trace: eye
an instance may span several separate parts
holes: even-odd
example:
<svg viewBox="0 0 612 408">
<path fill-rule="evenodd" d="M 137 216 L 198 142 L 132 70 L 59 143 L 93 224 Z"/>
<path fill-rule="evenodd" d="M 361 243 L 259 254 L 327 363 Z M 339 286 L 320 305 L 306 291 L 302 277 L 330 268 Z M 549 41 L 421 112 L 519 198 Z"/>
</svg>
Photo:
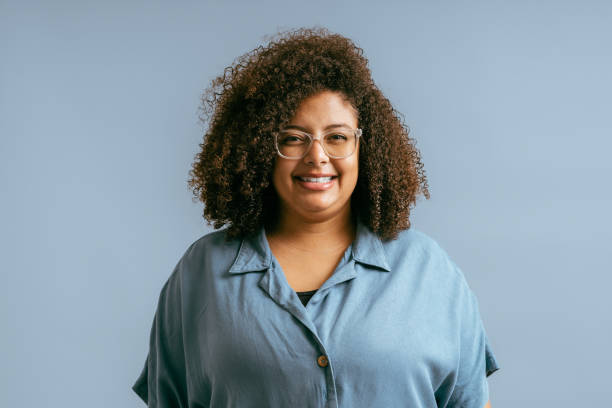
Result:
<svg viewBox="0 0 612 408">
<path fill-rule="evenodd" d="M 329 143 L 334 144 L 338 144 L 345 143 L 349 138 L 348 136 L 342 133 L 332 133 L 334 134 L 326 135 L 325 140 Z"/>
<path fill-rule="evenodd" d="M 280 135 L 278 140 L 280 145 L 297 145 L 302 144 L 306 142 L 306 138 L 304 136 L 296 134 L 284 133 Z"/>
</svg>

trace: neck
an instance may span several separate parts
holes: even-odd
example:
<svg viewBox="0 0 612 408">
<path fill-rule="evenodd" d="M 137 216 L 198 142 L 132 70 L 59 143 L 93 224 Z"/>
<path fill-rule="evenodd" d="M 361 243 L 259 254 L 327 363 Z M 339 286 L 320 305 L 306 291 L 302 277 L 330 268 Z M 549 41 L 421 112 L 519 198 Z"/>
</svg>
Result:
<svg viewBox="0 0 612 408">
<path fill-rule="evenodd" d="M 268 233 L 268 238 L 272 239 L 276 242 L 281 242 L 292 247 L 307 248 L 312 251 L 321 252 L 335 251 L 339 247 L 346 247 L 354 240 L 356 228 L 351 212 L 350 202 L 346 207 L 336 214 L 323 220 L 306 218 L 298 215 L 285 208 L 281 208 L 281 215 L 274 229 Z"/>
</svg>

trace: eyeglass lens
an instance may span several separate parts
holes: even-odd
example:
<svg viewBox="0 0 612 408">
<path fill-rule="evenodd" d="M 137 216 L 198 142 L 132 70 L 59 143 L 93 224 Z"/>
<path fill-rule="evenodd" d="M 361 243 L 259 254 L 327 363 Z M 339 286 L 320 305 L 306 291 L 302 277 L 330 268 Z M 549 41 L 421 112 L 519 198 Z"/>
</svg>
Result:
<svg viewBox="0 0 612 408">
<path fill-rule="evenodd" d="M 338 158 L 350 156 L 354 152 L 356 145 L 356 137 L 354 131 L 346 131 L 342 130 L 324 135 L 320 141 L 324 149 L 327 154 Z M 277 143 L 279 151 L 283 156 L 290 157 L 303 157 L 309 150 L 313 141 L 308 135 L 289 130 L 280 132 L 277 137 Z"/>
</svg>

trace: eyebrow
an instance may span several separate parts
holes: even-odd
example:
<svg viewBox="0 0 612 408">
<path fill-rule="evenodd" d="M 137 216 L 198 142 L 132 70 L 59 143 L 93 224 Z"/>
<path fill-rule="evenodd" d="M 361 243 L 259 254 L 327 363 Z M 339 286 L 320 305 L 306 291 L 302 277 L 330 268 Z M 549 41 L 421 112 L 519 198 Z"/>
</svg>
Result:
<svg viewBox="0 0 612 408">
<path fill-rule="evenodd" d="M 336 124 L 331 124 L 325 127 L 323 130 L 327 130 L 333 128 L 337 128 L 342 127 L 350 129 L 352 128 L 348 125 L 343 123 L 340 123 Z M 298 125 L 291 125 L 291 124 L 283 127 L 283 129 L 296 129 L 304 132 L 309 133 L 309 130 L 305 128 Z"/>
</svg>

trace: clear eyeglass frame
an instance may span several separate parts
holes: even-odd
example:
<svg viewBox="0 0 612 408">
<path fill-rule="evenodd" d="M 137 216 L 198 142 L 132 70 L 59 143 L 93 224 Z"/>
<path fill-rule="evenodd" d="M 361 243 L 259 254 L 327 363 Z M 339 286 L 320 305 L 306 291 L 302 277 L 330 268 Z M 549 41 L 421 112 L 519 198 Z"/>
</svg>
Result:
<svg viewBox="0 0 612 408">
<path fill-rule="evenodd" d="M 292 133 L 308 137 L 309 143 L 307 148 L 302 156 L 286 156 L 282 154 L 278 145 L 278 136 L 286 130 L 284 129 L 279 132 L 274 132 L 274 137 L 275 147 L 278 155 L 283 158 L 293 160 L 299 160 L 304 158 L 311 150 L 315 140 L 318 140 L 323 150 L 328 157 L 336 159 L 341 159 L 349 157 L 355 153 L 357 145 L 362 134 L 362 129 L 358 128 L 354 129 L 349 129 L 345 128 L 344 130 L 348 130 L 354 132 L 355 138 L 355 144 L 353 150 L 350 154 L 343 156 L 332 155 L 326 150 L 325 146 L 321 141 L 322 138 L 330 134 L 334 134 L 338 130 L 331 130 L 325 133 L 320 137 L 316 138 L 311 134 L 303 131 L 291 129 Z"/>
</svg>

